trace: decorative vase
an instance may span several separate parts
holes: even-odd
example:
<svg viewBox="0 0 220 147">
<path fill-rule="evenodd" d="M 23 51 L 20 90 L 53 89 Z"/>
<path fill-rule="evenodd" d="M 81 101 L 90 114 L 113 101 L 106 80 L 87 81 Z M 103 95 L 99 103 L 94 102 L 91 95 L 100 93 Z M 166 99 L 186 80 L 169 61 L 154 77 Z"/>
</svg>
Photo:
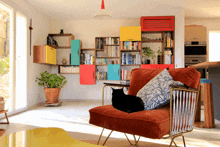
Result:
<svg viewBox="0 0 220 147">
<path fill-rule="evenodd" d="M 63 65 L 66 65 L 67 61 L 68 60 L 64 59 L 62 61 Z"/>
<path fill-rule="evenodd" d="M 162 64 L 162 56 L 160 55 L 158 55 L 158 59 L 157 64 Z"/>
<path fill-rule="evenodd" d="M 46 99 L 46 103 L 53 104 L 54 103 L 58 103 L 59 93 L 61 89 L 62 88 L 44 88 Z"/>
</svg>

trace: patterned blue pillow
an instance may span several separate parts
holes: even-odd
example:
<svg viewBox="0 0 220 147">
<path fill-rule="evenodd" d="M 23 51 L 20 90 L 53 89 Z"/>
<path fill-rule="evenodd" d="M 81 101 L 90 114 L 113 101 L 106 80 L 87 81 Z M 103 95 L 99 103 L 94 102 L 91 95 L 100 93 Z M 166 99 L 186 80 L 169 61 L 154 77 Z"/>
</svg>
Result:
<svg viewBox="0 0 220 147">
<path fill-rule="evenodd" d="M 170 92 L 171 88 L 169 85 L 173 84 L 174 85 L 182 85 L 184 84 L 178 81 L 174 81 L 172 77 L 167 70 L 168 69 L 164 69 L 162 72 L 157 75 L 152 79 L 143 87 L 138 91 L 137 96 L 138 97 L 139 97 L 143 100 L 144 104 L 145 110 L 149 110 L 153 109 L 158 108 L 167 104 L 170 102 Z"/>
</svg>

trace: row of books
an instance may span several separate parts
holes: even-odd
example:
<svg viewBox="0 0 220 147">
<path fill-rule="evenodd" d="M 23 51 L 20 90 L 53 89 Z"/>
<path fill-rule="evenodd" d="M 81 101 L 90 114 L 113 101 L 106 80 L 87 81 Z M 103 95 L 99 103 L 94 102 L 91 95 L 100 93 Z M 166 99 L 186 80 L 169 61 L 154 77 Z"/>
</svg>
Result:
<svg viewBox="0 0 220 147">
<path fill-rule="evenodd" d="M 172 64 L 173 62 L 173 56 L 171 51 L 164 51 L 164 64 Z"/>
<path fill-rule="evenodd" d="M 107 80 L 107 72 L 96 72 L 96 79 L 99 80 Z"/>
<path fill-rule="evenodd" d="M 79 73 L 79 66 L 60 66 L 60 73 Z"/>
<path fill-rule="evenodd" d="M 141 55 L 138 53 L 122 53 L 122 59 L 121 63 L 122 65 L 137 64 L 141 64 Z"/>
<path fill-rule="evenodd" d="M 104 53 L 105 56 L 108 57 L 119 57 L 119 47 L 117 46 L 105 46 Z"/>
<path fill-rule="evenodd" d="M 138 41 L 121 41 L 121 50 L 140 50 L 140 42 Z"/>
<path fill-rule="evenodd" d="M 80 53 L 80 64 L 94 64 L 94 60 L 95 62 L 94 57 L 95 56 L 93 56 L 89 54 Z"/>
<path fill-rule="evenodd" d="M 165 47 L 174 47 L 174 40 L 173 40 L 170 32 L 166 33 L 165 34 Z"/>
<path fill-rule="evenodd" d="M 106 59 L 104 58 L 96 58 L 96 65 L 108 64 L 106 62 Z"/>
<path fill-rule="evenodd" d="M 95 44 L 96 48 L 97 49 L 103 49 L 104 47 L 104 43 L 105 39 L 103 38 L 96 38 L 96 42 L 95 40 L 96 46 Z"/>
<path fill-rule="evenodd" d="M 129 70 L 122 69 L 121 72 L 121 80 L 130 80 L 131 71 Z"/>
<path fill-rule="evenodd" d="M 117 37 L 118 38 L 114 37 L 106 37 L 105 40 L 105 44 L 110 45 L 118 45 L 119 43 L 119 38 Z"/>
</svg>

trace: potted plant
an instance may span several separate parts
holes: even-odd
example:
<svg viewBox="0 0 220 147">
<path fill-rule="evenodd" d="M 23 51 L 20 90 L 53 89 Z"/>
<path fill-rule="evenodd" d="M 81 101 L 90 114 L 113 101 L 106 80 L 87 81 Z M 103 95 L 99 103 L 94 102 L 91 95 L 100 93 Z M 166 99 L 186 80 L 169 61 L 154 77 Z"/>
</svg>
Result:
<svg viewBox="0 0 220 147">
<path fill-rule="evenodd" d="M 158 54 L 158 64 L 162 64 L 162 51 L 160 50 L 160 46 L 157 52 Z"/>
<path fill-rule="evenodd" d="M 39 83 L 37 84 L 44 87 L 44 88 L 46 99 L 47 100 L 46 103 L 58 103 L 59 93 L 61 89 L 66 83 L 67 82 L 65 77 L 61 75 L 53 74 L 51 74 L 46 71 L 40 74 L 41 76 L 40 78 L 36 77 L 36 81 L 34 81 Z"/>
<path fill-rule="evenodd" d="M 150 47 L 146 47 L 144 48 L 143 49 L 143 56 L 145 59 L 144 63 L 150 64 L 150 58 L 149 60 L 150 57 L 153 58 L 155 57 L 154 52 Z"/>
</svg>

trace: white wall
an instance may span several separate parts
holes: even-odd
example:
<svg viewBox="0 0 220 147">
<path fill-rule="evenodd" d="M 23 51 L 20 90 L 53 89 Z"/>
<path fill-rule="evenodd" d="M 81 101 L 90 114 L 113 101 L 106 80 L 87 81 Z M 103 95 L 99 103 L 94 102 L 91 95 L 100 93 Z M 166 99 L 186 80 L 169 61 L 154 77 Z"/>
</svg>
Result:
<svg viewBox="0 0 220 147">
<path fill-rule="evenodd" d="M 49 17 L 45 16 L 45 15 L 38 11 L 32 6 L 31 6 L 23 1 L 25 0 L 1 0 L 3 3 L 9 6 L 14 9 L 14 12 L 18 11 L 22 14 L 27 17 L 27 23 L 29 28 L 30 20 L 32 17 L 32 25 L 33 29 L 32 34 L 32 48 L 34 44 L 35 45 L 42 45 L 46 44 L 46 38 L 49 31 Z M 27 97 L 27 101 L 28 107 L 32 107 L 33 105 L 37 104 L 41 101 L 39 98 L 39 94 L 42 93 L 42 90 L 35 81 L 36 77 L 40 75 L 40 72 L 42 72 L 46 70 L 50 70 L 50 68 L 51 67 L 34 63 L 33 62 L 33 47 L 31 53 L 31 57 L 30 54 L 30 32 L 28 28 L 27 41 Z M 14 32 L 16 32 L 15 27 L 14 28 Z M 14 46 L 15 44 L 15 38 L 14 40 Z M 14 36 L 16 36 L 15 33 Z"/>
<path fill-rule="evenodd" d="M 101 20 L 94 20 L 90 19 L 86 20 L 76 20 L 62 19 L 64 20 L 59 19 L 50 21 L 50 33 L 59 33 L 60 29 L 64 29 L 64 33 L 71 33 L 76 37 L 74 38 L 82 41 L 82 48 L 95 48 L 95 37 L 120 36 L 120 26 L 140 26 L 140 17 L 135 19 L 123 19 Z M 67 83 L 61 91 L 60 95 L 60 99 L 101 99 L 101 94 L 103 82 L 97 81 L 95 85 L 79 85 L 79 74 L 63 74 L 67 79 Z M 175 15 L 175 58 L 176 68 L 184 67 L 184 62 L 183 64 L 184 58 L 184 11 L 180 9 L 168 9 L 163 8 L 154 13 L 151 13 L 152 16 L 156 16 Z M 53 67 L 52 72 L 57 72 L 57 67 Z M 107 82 L 118 82 L 116 81 L 104 81 Z"/>
</svg>

